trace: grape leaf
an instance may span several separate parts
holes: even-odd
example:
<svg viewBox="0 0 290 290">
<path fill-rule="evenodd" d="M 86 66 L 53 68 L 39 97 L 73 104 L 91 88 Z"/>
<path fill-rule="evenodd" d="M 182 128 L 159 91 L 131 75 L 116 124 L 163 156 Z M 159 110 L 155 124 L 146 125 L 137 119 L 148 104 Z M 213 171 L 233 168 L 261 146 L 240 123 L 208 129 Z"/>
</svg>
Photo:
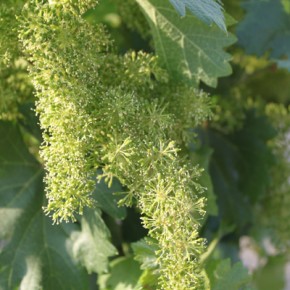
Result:
<svg viewBox="0 0 290 290">
<path fill-rule="evenodd" d="M 240 177 L 240 173 L 237 168 L 242 159 L 238 147 L 234 144 L 226 137 L 217 132 L 209 131 L 209 140 L 210 144 L 214 150 L 211 160 L 210 167 L 210 172 L 214 188 L 214 191 L 217 196 L 217 202 L 219 209 L 219 213 L 221 220 L 230 225 L 235 224 L 239 230 L 240 230 L 251 221 L 251 208 L 246 196 L 243 195 L 238 185 Z"/>
<path fill-rule="evenodd" d="M 223 48 L 230 45 L 235 42 L 235 37 L 229 33 L 228 35 L 215 26 L 209 26 L 193 16 L 188 14 L 182 19 L 178 16 L 171 5 L 167 1 L 161 0 L 136 0 L 144 12 L 148 20 L 152 30 L 156 50 L 161 63 L 176 80 L 185 80 L 195 86 L 201 81 L 212 87 L 216 87 L 218 77 L 226 76 L 231 73 L 231 67 L 228 62 L 232 57 L 224 51 Z"/>
<path fill-rule="evenodd" d="M 193 164 L 199 164 L 200 167 L 204 169 L 204 171 L 199 179 L 199 183 L 204 187 L 207 189 L 206 192 L 206 196 L 207 200 L 206 205 L 206 213 L 209 215 L 217 216 L 218 214 L 218 209 L 216 201 L 216 196 L 213 189 L 213 186 L 211 178 L 209 171 L 209 164 L 213 151 L 211 148 L 207 147 L 202 147 L 198 149 L 191 152 L 190 153 L 190 157 L 193 162 Z"/>
<path fill-rule="evenodd" d="M 99 278 L 100 290 L 135 290 L 140 289 L 138 286 L 138 282 L 139 278 L 142 273 L 139 266 L 139 263 L 131 257 L 122 257 L 113 260 L 110 264 L 111 269 L 110 274 L 105 274 L 100 276 Z"/>
<path fill-rule="evenodd" d="M 219 208 L 220 217 L 229 224 L 235 224 L 239 230 L 240 230 L 251 221 L 252 215 L 251 209 L 254 204 L 258 202 L 265 193 L 270 181 L 271 175 L 270 169 L 273 164 L 273 156 L 267 144 L 269 140 L 275 136 L 275 132 L 268 120 L 264 117 L 260 116 L 254 111 L 250 111 L 246 113 L 246 118 L 242 128 L 229 135 L 223 135 L 219 132 L 208 130 L 208 139 L 214 151 L 211 161 L 210 170 Z"/>
<path fill-rule="evenodd" d="M 139 241 L 131 244 L 132 248 L 134 252 L 134 259 L 138 261 L 141 264 L 140 269 L 144 270 L 142 274 L 139 279 L 139 284 L 142 285 L 143 289 L 155 289 L 154 285 L 157 285 L 158 281 L 158 264 L 157 260 L 156 251 L 158 251 L 158 246 L 154 240 L 150 238 L 146 237 Z"/>
<path fill-rule="evenodd" d="M 19 286 L 22 289 L 73 289 L 78 290 L 87 289 L 87 279 L 84 271 L 78 268 L 68 253 L 67 244 L 71 231 L 76 230 L 77 226 L 65 224 L 58 226 L 53 226 L 50 218 L 43 215 L 42 208 L 45 198 L 43 191 L 43 168 L 27 150 L 17 126 L 8 123 L 0 122 L 0 129 L 0 211 L 0 238 L 5 244 L 0 255 L 0 289 L 13 289 Z"/>
<path fill-rule="evenodd" d="M 214 22 L 219 28 L 225 31 L 227 30 L 223 13 L 223 9 L 220 1 L 215 2 L 214 0 L 202 0 L 204 1 L 196 0 L 170 0 L 171 3 L 180 14 L 181 16 L 185 16 L 186 12 L 186 7 L 197 17 L 201 20 L 208 24 L 210 24 Z"/>
<path fill-rule="evenodd" d="M 85 267 L 90 274 L 92 272 L 101 273 L 108 270 L 108 257 L 113 256 L 118 254 L 114 246 L 110 243 L 108 239 L 110 235 L 108 230 L 101 217 L 100 210 L 94 209 L 86 208 L 82 217 L 81 218 L 81 224 L 82 230 L 72 234 L 73 245 L 72 246 L 72 251 L 75 258 L 77 260 Z"/>
<path fill-rule="evenodd" d="M 211 288 L 213 290 L 223 290 L 227 289 L 236 290 L 245 289 L 240 287 L 247 286 L 251 279 L 247 271 L 240 262 L 236 263 L 232 266 L 229 258 L 224 260 L 218 261 L 213 260 L 209 262 L 206 268 L 207 273 L 210 280 Z"/>
<path fill-rule="evenodd" d="M 157 268 L 158 266 L 157 257 L 155 253 L 158 249 L 158 245 L 154 241 L 153 239 L 147 237 L 137 242 L 133 243 L 132 242 L 132 246 L 135 256 L 134 258 L 141 263 L 141 269 L 149 269 L 153 270 Z"/>
<path fill-rule="evenodd" d="M 256 203 L 259 199 L 265 195 L 270 184 L 271 176 L 270 168 L 274 163 L 274 158 L 271 150 L 267 145 L 268 141 L 275 137 L 276 133 L 269 121 L 266 117 L 257 115 L 253 110 L 247 113 L 247 117 L 242 128 L 234 133 L 230 135 L 230 139 L 239 149 L 241 156 L 237 169 L 240 173 L 239 186 L 241 190 L 250 200 L 252 204 Z"/>
<path fill-rule="evenodd" d="M 118 206 L 118 201 L 122 198 L 120 195 L 116 195 L 116 193 L 119 193 L 124 191 L 121 184 L 118 180 L 114 178 L 111 187 L 108 187 L 103 178 L 100 182 L 96 183 L 96 188 L 93 194 L 93 198 L 97 201 L 98 206 L 105 212 L 111 216 L 111 217 L 119 219 L 124 219 L 126 216 L 126 208 L 123 206 Z M 102 170 L 98 170 L 96 174 L 102 174 Z"/>
<path fill-rule="evenodd" d="M 237 33 L 239 42 L 245 49 L 247 53 L 261 56 L 266 52 L 270 52 L 270 58 L 277 63 L 279 67 L 288 69 L 290 72 L 290 19 L 289 15 L 284 8 L 281 2 L 277 0 L 273 1 L 264 1 L 252 0 L 242 4 L 247 13 L 244 19 L 237 28 Z"/>
</svg>

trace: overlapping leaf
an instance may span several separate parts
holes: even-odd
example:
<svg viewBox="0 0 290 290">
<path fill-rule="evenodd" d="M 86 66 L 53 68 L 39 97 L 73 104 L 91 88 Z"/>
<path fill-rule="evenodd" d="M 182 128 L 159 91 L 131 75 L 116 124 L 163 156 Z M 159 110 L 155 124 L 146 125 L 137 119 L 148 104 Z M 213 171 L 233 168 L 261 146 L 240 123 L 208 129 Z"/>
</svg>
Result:
<svg viewBox="0 0 290 290">
<path fill-rule="evenodd" d="M 81 223 L 82 231 L 78 232 L 74 232 L 72 235 L 73 244 L 72 249 L 74 257 L 84 266 L 85 266 L 89 273 L 93 272 L 100 273 L 107 271 L 108 267 L 108 257 L 111 256 L 117 255 L 117 251 L 114 246 L 110 243 L 108 239 L 110 235 L 108 230 L 102 219 L 100 214 L 100 210 L 96 209 L 91 209 L 87 208 L 81 218 Z"/>
<path fill-rule="evenodd" d="M 155 253 L 158 249 L 156 242 L 154 244 L 154 240 L 149 238 L 146 238 L 132 244 L 132 247 L 135 255 L 135 259 L 141 263 L 141 269 L 147 269 L 154 270 L 158 267 L 157 258 Z"/>
<path fill-rule="evenodd" d="M 204 1 L 198 0 L 170 0 L 170 1 L 175 8 L 180 14 L 181 16 L 185 16 L 186 12 L 186 8 L 187 8 L 197 17 L 201 20 L 208 24 L 210 24 L 214 22 L 219 28 L 225 31 L 226 31 L 226 26 L 223 13 L 223 9 L 221 3 L 222 2 L 211 0 L 202 0 Z"/>
<path fill-rule="evenodd" d="M 219 211 L 222 219 L 229 224 L 235 224 L 239 230 L 251 222 L 252 215 L 250 207 L 262 198 L 270 181 L 270 170 L 273 160 L 271 152 L 266 143 L 275 136 L 275 132 L 265 117 L 259 116 L 253 111 L 247 113 L 247 117 L 242 129 L 234 133 L 227 136 L 213 131 L 209 131 L 209 140 L 214 152 L 211 159 L 210 170 L 215 192 L 218 198 Z"/>
<path fill-rule="evenodd" d="M 237 29 L 237 33 L 240 44 L 245 47 L 246 53 L 255 54 L 259 56 L 263 55 L 266 52 L 270 52 L 271 59 L 277 62 L 278 66 L 290 70 L 290 18 L 287 12 L 289 5 L 288 1 L 284 1 L 284 8 L 280 0 L 266 1 L 252 0 L 244 3 L 243 6 L 247 12 L 244 20 L 239 25 Z"/>
<path fill-rule="evenodd" d="M 205 170 L 202 174 L 199 180 L 200 184 L 207 189 L 206 192 L 207 203 L 206 204 L 206 211 L 208 215 L 212 215 L 214 216 L 218 215 L 218 210 L 216 202 L 216 196 L 214 192 L 210 174 L 209 171 L 209 165 L 210 161 L 213 151 L 211 148 L 207 147 L 203 147 L 190 153 L 190 157 L 193 162 L 193 164 L 199 164 L 199 166 Z"/>
<path fill-rule="evenodd" d="M 162 64 L 171 74 L 174 78 L 184 81 L 186 80 L 197 87 L 200 80 L 208 85 L 214 87 L 217 85 L 217 78 L 231 74 L 231 68 L 228 62 L 232 57 L 222 49 L 235 42 L 235 38 L 230 34 L 227 35 L 216 26 L 209 26 L 190 14 L 181 19 L 169 2 L 162 0 L 136 0 L 143 10 L 151 26 L 156 50 Z"/>
<path fill-rule="evenodd" d="M 236 145 L 239 149 L 241 156 L 240 162 L 238 164 L 237 170 L 239 170 L 240 174 L 239 186 L 244 194 L 250 199 L 251 203 L 255 203 L 266 194 L 267 188 L 270 185 L 271 175 L 270 169 L 273 164 L 273 155 L 270 149 L 267 145 L 267 142 L 273 138 L 277 134 L 267 118 L 263 116 L 259 116 L 252 111 L 247 114 L 247 116 L 243 128 L 230 136 L 232 143 Z"/>
<path fill-rule="evenodd" d="M 124 219 L 126 216 L 126 208 L 123 206 L 118 206 L 118 202 L 122 197 L 116 194 L 124 191 L 121 184 L 117 179 L 113 179 L 112 185 L 109 188 L 108 186 L 103 179 L 101 181 L 97 183 L 96 188 L 93 194 L 94 199 L 96 200 L 98 205 L 101 209 L 112 217 L 118 219 Z M 98 170 L 98 174 L 102 174 L 102 170 Z"/>
<path fill-rule="evenodd" d="M 132 244 L 132 246 L 134 253 L 134 259 L 141 263 L 140 269 L 144 270 L 142 274 L 139 279 L 139 283 L 144 289 L 151 288 L 155 289 L 154 285 L 157 285 L 158 281 L 158 264 L 157 260 L 156 251 L 158 251 L 158 246 L 154 240 L 149 238 L 145 238 L 139 241 Z"/>
<path fill-rule="evenodd" d="M 105 274 L 99 277 L 100 290 L 137 290 L 141 288 L 138 285 L 138 281 L 141 274 L 142 273 L 139 266 L 138 262 L 133 259 L 133 257 L 122 257 L 112 261 L 110 264 L 111 268 L 110 274 Z"/>
<path fill-rule="evenodd" d="M 77 290 L 86 289 L 86 277 L 84 271 L 79 269 L 71 258 L 68 253 L 67 244 L 71 230 L 77 230 L 73 225 L 52 226 L 50 218 L 43 215 L 42 209 L 44 197 L 42 180 L 43 176 L 43 171 L 40 165 L 27 150 L 25 145 L 22 140 L 19 129 L 15 126 L 8 123 L 0 122 L 0 129 L 0 216 L 1 220 L 0 227 L 0 238 L 6 245 L 0 255 L 0 290 L 13 289 L 18 286 L 22 289 L 57 289 L 62 290 L 73 289 Z"/>
<path fill-rule="evenodd" d="M 248 274 L 247 269 L 243 267 L 242 263 L 237 263 L 232 266 L 229 258 L 225 260 L 217 261 L 210 261 L 207 267 L 207 272 L 210 280 L 211 288 L 209 289 L 216 290 L 226 290 L 224 289 L 239 290 L 244 289 L 247 285 L 251 279 Z M 251 288 L 246 288 L 249 289 Z"/>
<path fill-rule="evenodd" d="M 238 185 L 239 184 L 240 174 L 238 170 L 238 165 L 242 160 L 238 147 L 233 144 L 224 136 L 216 132 L 210 132 L 209 137 L 210 143 L 214 150 L 211 160 L 210 169 L 215 194 L 217 195 L 217 201 L 219 208 L 219 214 L 222 220 L 228 224 L 235 224 L 239 230 L 251 221 L 251 212 L 249 203 L 246 196 L 243 195 Z"/>
<path fill-rule="evenodd" d="M 100 209 L 86 209 L 81 219 L 81 229 L 76 225 L 70 224 L 52 225 L 51 219 L 45 216 L 41 210 L 45 199 L 43 192 L 43 170 L 41 166 L 27 150 L 22 140 L 19 128 L 3 121 L 0 125 L 0 133 L 3 137 L 0 142 L 0 217 L 2 221 L 0 228 L 0 238 L 7 244 L 0 256 L 0 289 L 11 289 L 19 285 L 23 289 L 87 289 L 86 273 L 77 266 L 75 260 L 79 261 L 90 272 L 102 272 L 108 269 L 108 257 L 116 254 L 116 250 L 109 241 L 109 233 L 100 215 Z M 71 251 L 75 259 L 70 256 Z"/>
</svg>

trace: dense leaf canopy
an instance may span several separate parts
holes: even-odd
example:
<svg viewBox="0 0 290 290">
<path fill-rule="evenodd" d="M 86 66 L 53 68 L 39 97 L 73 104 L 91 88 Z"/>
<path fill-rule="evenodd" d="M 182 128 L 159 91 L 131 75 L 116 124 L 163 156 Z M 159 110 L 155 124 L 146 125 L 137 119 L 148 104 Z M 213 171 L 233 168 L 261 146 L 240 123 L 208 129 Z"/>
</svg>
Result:
<svg viewBox="0 0 290 290">
<path fill-rule="evenodd" d="M 290 116 L 289 112 L 290 96 L 290 0 L 249 1 L 179 0 L 83 0 L 3 0 L 0 6 L 0 289 L 41 290 L 137 290 L 141 289 L 184 290 L 282 290 L 288 287 L 284 272 L 289 262 L 290 153 L 289 144 Z"/>
</svg>

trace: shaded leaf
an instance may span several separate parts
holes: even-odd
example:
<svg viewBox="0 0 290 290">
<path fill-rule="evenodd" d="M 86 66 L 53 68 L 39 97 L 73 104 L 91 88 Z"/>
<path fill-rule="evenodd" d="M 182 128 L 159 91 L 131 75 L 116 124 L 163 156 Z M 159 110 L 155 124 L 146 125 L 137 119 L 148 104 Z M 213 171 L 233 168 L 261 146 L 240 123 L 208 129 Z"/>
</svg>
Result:
<svg viewBox="0 0 290 290">
<path fill-rule="evenodd" d="M 22 104 L 21 105 L 19 109 L 19 110 L 23 116 L 25 118 L 23 118 L 19 120 L 21 125 L 22 126 L 39 141 L 42 141 L 42 134 L 41 130 L 39 126 L 39 120 L 35 113 L 35 107 L 33 102 L 27 102 Z"/>
<path fill-rule="evenodd" d="M 135 290 L 139 289 L 138 282 L 139 278 L 142 273 L 140 269 L 139 263 L 131 257 L 122 257 L 113 260 L 110 264 L 111 269 L 110 274 L 101 275 L 99 278 L 100 290 Z"/>
<path fill-rule="evenodd" d="M 141 264 L 140 268 L 144 270 L 139 280 L 139 284 L 144 288 L 141 289 L 155 289 L 155 287 L 158 283 L 158 268 L 157 257 L 155 253 L 158 249 L 158 245 L 154 241 L 153 239 L 149 238 L 145 238 L 141 240 L 132 244 L 132 246 L 134 253 L 134 258 Z"/>
<path fill-rule="evenodd" d="M 93 194 L 94 199 L 97 201 L 98 206 L 100 206 L 103 211 L 104 211 L 112 217 L 115 218 L 120 219 L 124 219 L 126 216 L 126 208 L 122 206 L 118 206 L 118 201 L 122 198 L 120 195 L 116 195 L 116 193 L 119 193 L 124 191 L 121 184 L 117 179 L 113 179 L 113 181 L 111 187 L 108 187 L 103 178 L 98 184 L 97 182 L 96 188 Z M 102 174 L 102 170 L 98 170 L 98 174 Z"/>
<path fill-rule="evenodd" d="M 157 261 L 157 257 L 155 253 L 158 249 L 158 247 L 156 243 L 154 243 L 153 239 L 149 238 L 145 238 L 137 242 L 131 244 L 135 255 L 134 258 L 138 261 L 139 261 L 141 265 L 141 269 L 156 269 L 158 265 Z"/>
<path fill-rule="evenodd" d="M 289 5 L 288 1 L 284 1 L 284 8 L 280 0 L 266 1 L 252 0 L 244 3 L 243 6 L 247 12 L 245 18 L 238 26 L 237 31 L 239 42 L 245 49 L 247 53 L 261 56 L 266 52 L 270 52 L 271 59 L 277 62 L 278 66 L 290 70 L 290 18 L 288 13 L 284 10 L 285 4 Z"/>
<path fill-rule="evenodd" d="M 267 69 L 256 75 L 251 76 L 248 81 L 246 85 L 250 95 L 254 95 L 261 98 L 267 102 L 288 104 L 290 101 L 290 75 L 288 71 L 284 70 Z"/>
<path fill-rule="evenodd" d="M 190 153 L 190 156 L 193 162 L 193 164 L 199 164 L 199 166 L 205 170 L 199 179 L 199 183 L 204 187 L 207 189 L 206 192 L 206 196 L 207 200 L 206 205 L 206 210 L 207 214 L 212 215 L 218 215 L 218 210 L 216 202 L 216 196 L 214 192 L 210 174 L 209 171 L 209 164 L 213 151 L 211 148 L 207 147 L 203 147 Z"/>
<path fill-rule="evenodd" d="M 197 87 L 200 80 L 208 85 L 214 87 L 217 85 L 217 78 L 231 74 L 231 68 L 228 62 L 232 57 L 223 50 L 223 48 L 235 43 L 235 38 L 232 34 L 227 35 L 216 26 L 209 26 L 204 23 L 195 17 L 189 14 L 181 19 L 168 2 L 163 0 L 136 0 L 143 10 L 151 26 L 156 50 L 162 64 L 171 74 L 175 78 L 182 81 L 186 80 Z"/>
<path fill-rule="evenodd" d="M 127 208 L 127 214 L 126 218 L 122 223 L 121 227 L 122 227 L 123 240 L 126 242 L 130 243 L 138 241 L 148 234 L 148 230 L 143 227 L 140 212 L 134 208 Z"/>
<path fill-rule="evenodd" d="M 219 208 L 219 214 L 222 220 L 228 224 L 236 224 L 238 229 L 242 228 L 251 221 L 251 211 L 250 205 L 247 199 L 240 190 L 239 185 L 240 174 L 238 171 L 238 167 L 241 157 L 238 147 L 220 133 L 211 131 L 209 134 L 210 145 L 214 150 L 211 160 L 210 167 L 210 171 L 215 193 L 217 196 L 217 201 Z"/>
<path fill-rule="evenodd" d="M 224 135 L 220 133 L 212 131 L 209 132 L 209 140 L 214 152 L 211 159 L 210 170 L 215 192 L 218 197 L 218 203 L 221 217 L 230 224 L 235 223 L 240 230 L 252 220 L 251 207 L 263 197 L 270 182 L 271 178 L 271 166 L 273 162 L 272 154 L 267 144 L 270 139 L 274 137 L 275 133 L 266 117 L 259 116 L 253 111 L 246 113 L 246 118 L 243 127 L 234 133 L 229 135 Z"/>
<path fill-rule="evenodd" d="M 108 267 L 108 257 L 113 256 L 118 254 L 116 249 L 109 241 L 110 234 L 108 230 L 101 217 L 99 209 L 94 209 L 86 208 L 82 217 L 81 218 L 81 231 L 75 232 L 72 235 L 72 248 L 73 256 L 86 268 L 89 273 L 93 272 L 100 273 L 107 271 Z"/>
<path fill-rule="evenodd" d="M 228 289 L 235 290 L 246 289 L 240 287 L 247 287 L 247 284 L 250 282 L 251 278 L 248 274 L 247 270 L 240 262 L 236 263 L 232 266 L 229 258 L 224 260 L 218 261 L 213 260 L 209 262 L 206 269 L 208 276 L 210 280 L 211 288 L 213 290 L 223 290 Z"/>
<path fill-rule="evenodd" d="M 223 9 L 220 1 L 217 2 L 213 0 L 205 0 L 201 1 L 197 0 L 170 0 L 170 1 L 175 8 L 180 14 L 181 16 L 185 16 L 186 12 L 186 8 L 187 8 L 197 17 L 201 20 L 208 24 L 210 24 L 214 22 L 219 28 L 225 31 L 226 31 L 226 26 L 223 13 Z"/>
<path fill-rule="evenodd" d="M 241 175 L 239 185 L 241 189 L 250 199 L 252 204 L 253 203 L 257 202 L 262 196 L 266 194 L 267 187 L 269 186 L 271 179 L 271 174 L 270 170 L 274 160 L 273 155 L 270 148 L 268 147 L 267 142 L 275 136 L 275 131 L 266 117 L 262 116 L 257 116 L 253 111 L 248 113 L 243 128 L 230 136 L 230 138 L 234 144 L 239 147 L 241 158 L 237 168 Z"/>
<path fill-rule="evenodd" d="M 13 289 L 18 286 L 22 289 L 73 289 L 78 290 L 87 289 L 87 284 L 85 272 L 80 270 L 68 254 L 67 244 L 71 231 L 78 229 L 73 225 L 67 225 L 53 226 L 51 219 L 43 215 L 42 208 L 45 197 L 43 193 L 43 170 L 40 165 L 28 151 L 25 146 L 18 128 L 12 124 L 0 122 L 0 129 L 0 174 L 0 237 L 6 244 L 0 255 L 0 289 Z"/>
</svg>

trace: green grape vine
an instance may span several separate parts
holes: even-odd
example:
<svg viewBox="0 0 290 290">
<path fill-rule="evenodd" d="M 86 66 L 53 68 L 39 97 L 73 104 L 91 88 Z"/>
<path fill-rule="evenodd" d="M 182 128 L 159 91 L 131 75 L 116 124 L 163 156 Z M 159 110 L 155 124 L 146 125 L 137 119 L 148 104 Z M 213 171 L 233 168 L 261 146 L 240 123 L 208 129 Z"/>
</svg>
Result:
<svg viewBox="0 0 290 290">
<path fill-rule="evenodd" d="M 251 1 L 246 4 L 212 0 L 2 0 L 0 7 L 0 219 L 0 289 L 137 290 L 145 289 L 182 290 L 278 290 L 287 288 L 283 270 L 289 262 L 289 133 L 290 68 L 289 63 L 289 37 L 290 25 L 287 1 Z M 249 248 L 260 262 L 251 269 L 246 258 Z M 270 14 L 271 19 L 261 17 Z M 229 14 L 236 16 L 237 23 Z"/>
<path fill-rule="evenodd" d="M 176 134 L 182 135 L 182 140 L 186 141 L 186 135 L 189 128 L 202 122 L 210 113 L 210 102 L 206 94 L 193 90 L 189 87 L 181 84 L 175 87 L 168 85 L 168 74 L 158 66 L 156 57 L 143 53 L 129 53 L 124 56 L 114 55 L 112 47 L 112 42 L 103 25 L 92 26 L 82 19 L 81 14 L 92 3 L 59 1 L 55 3 L 43 3 L 30 2 L 21 19 L 20 39 L 30 62 L 30 72 L 37 95 L 36 110 L 39 115 L 44 140 L 40 150 L 47 173 L 45 179 L 48 202 L 45 212 L 52 215 L 54 222 L 75 220 L 75 213 L 82 214 L 84 207 L 94 205 L 91 197 L 95 184 L 96 170 L 101 167 L 103 171 L 102 177 L 110 185 L 114 176 L 129 190 L 120 202 L 129 206 L 136 202 L 141 211 L 143 226 L 149 230 L 149 235 L 157 241 L 159 248 L 156 253 L 159 267 L 159 284 L 162 289 L 198 289 L 203 283 L 203 276 L 200 272 L 199 257 L 204 249 L 204 240 L 198 236 L 198 232 L 204 211 L 204 199 L 200 194 L 205 189 L 197 182 L 202 169 L 192 166 L 186 153 L 186 144 L 177 144 Z M 192 100 L 199 100 L 193 107 L 189 105 Z"/>
</svg>

